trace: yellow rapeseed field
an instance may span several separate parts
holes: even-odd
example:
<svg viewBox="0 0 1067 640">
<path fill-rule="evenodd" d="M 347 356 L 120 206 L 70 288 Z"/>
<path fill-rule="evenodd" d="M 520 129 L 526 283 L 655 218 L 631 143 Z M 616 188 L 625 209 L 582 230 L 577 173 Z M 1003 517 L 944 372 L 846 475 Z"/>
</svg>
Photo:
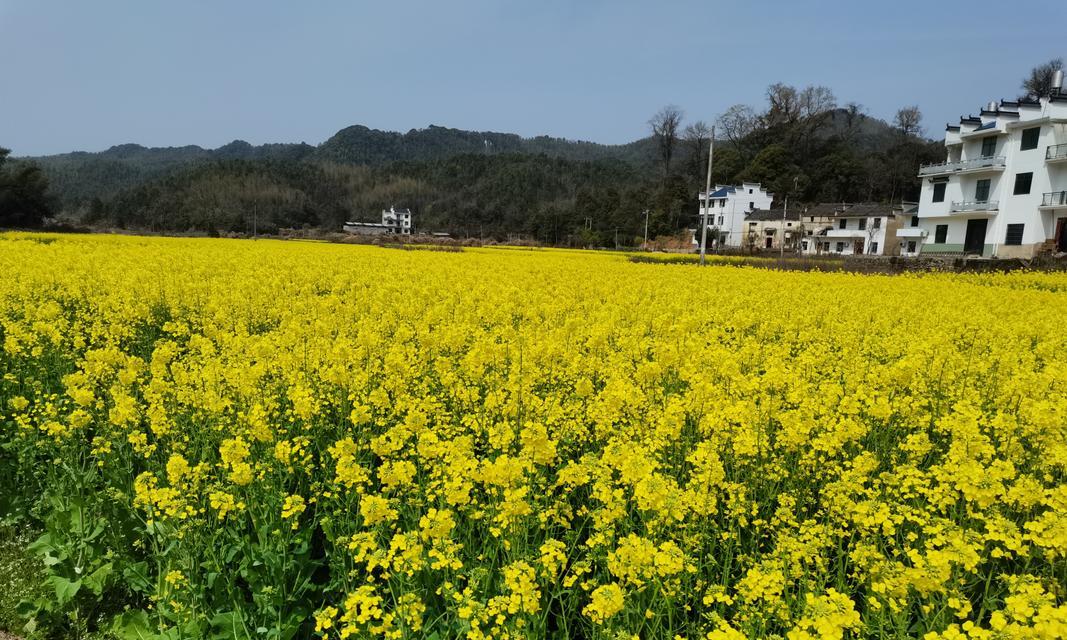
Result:
<svg viewBox="0 0 1067 640">
<path fill-rule="evenodd" d="M 0 505 L 44 532 L 30 550 L 43 560 L 46 593 L 24 607 L 38 629 L 107 626 L 129 638 L 708 638 L 1064 638 L 1067 625 L 1067 274 L 874 276 L 629 263 L 622 254 L 477 248 L 453 253 L 294 242 L 0 234 Z"/>
</svg>

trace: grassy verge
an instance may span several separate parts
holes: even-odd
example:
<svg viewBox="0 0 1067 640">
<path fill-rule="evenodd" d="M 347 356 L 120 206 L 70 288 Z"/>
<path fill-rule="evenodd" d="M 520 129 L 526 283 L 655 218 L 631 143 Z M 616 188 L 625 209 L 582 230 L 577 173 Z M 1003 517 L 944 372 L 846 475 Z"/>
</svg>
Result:
<svg viewBox="0 0 1067 640">
<path fill-rule="evenodd" d="M 3 632 L 21 633 L 25 620 L 20 617 L 16 610 L 20 600 L 37 593 L 40 589 L 39 568 L 33 558 L 26 553 L 25 548 L 33 539 L 32 533 L 23 529 L 18 529 L 8 526 L 0 526 L 0 639 L 4 638 Z"/>
<path fill-rule="evenodd" d="M 18 614 L 17 609 L 20 601 L 41 595 L 44 590 L 39 561 L 26 551 L 26 547 L 37 537 L 37 533 L 25 528 L 0 525 L 0 640 L 52 640 L 56 638 L 77 638 L 81 640 L 115 640 L 114 636 L 100 632 L 88 633 L 72 630 L 55 630 L 50 634 L 37 633 L 27 634 L 25 630 L 26 620 Z"/>
</svg>

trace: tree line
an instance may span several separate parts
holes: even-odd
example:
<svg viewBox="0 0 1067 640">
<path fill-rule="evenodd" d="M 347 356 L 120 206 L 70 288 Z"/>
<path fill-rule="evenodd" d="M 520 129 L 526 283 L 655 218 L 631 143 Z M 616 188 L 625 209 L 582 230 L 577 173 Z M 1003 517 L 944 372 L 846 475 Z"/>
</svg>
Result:
<svg viewBox="0 0 1067 640">
<path fill-rule="evenodd" d="M 791 202 L 917 200 L 920 184 L 916 176 L 918 165 L 943 158 L 943 145 L 926 137 L 921 110 L 915 105 L 901 106 L 890 123 L 869 116 L 862 105 L 852 102 L 841 105 L 829 87 L 770 84 L 761 105 L 733 104 L 712 122 L 686 120 L 684 109 L 670 104 L 648 119 L 648 138 L 626 145 L 596 145 L 549 138 L 522 139 L 514 135 L 459 131 L 437 127 L 397 135 L 349 126 L 321 145 L 252 145 L 238 141 L 212 151 L 193 146 L 159 151 L 128 144 L 100 154 L 71 154 L 40 159 L 45 169 L 0 154 L 0 226 L 33 226 L 49 216 L 71 224 L 162 231 L 269 233 L 290 227 L 338 230 L 346 220 L 376 220 L 379 211 L 392 205 L 412 207 L 417 229 L 486 238 L 507 238 L 518 234 L 549 244 L 591 246 L 634 245 L 644 237 L 647 221 L 648 237 L 673 234 L 696 225 L 697 192 L 703 190 L 707 174 L 708 146 L 714 131 L 715 149 L 712 177 L 714 183 L 760 182 L 780 199 L 788 196 Z M 1035 68 L 1022 82 L 1028 96 L 1047 92 L 1052 72 L 1063 64 L 1054 60 Z M 55 179 L 51 191 L 46 190 L 49 175 Z"/>
</svg>

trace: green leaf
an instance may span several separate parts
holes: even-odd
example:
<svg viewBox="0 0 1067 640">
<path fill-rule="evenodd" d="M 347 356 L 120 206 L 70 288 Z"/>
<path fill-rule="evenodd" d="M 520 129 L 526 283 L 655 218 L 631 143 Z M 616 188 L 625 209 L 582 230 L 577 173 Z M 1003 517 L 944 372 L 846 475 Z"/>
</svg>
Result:
<svg viewBox="0 0 1067 640">
<path fill-rule="evenodd" d="M 101 566 L 83 579 L 85 586 L 98 596 L 102 593 L 104 587 L 113 570 L 113 564 L 109 562 Z"/>
<path fill-rule="evenodd" d="M 52 575 L 48 577 L 47 581 L 51 582 L 55 589 L 57 603 L 62 606 L 71 601 L 79 591 L 82 584 L 82 580 L 71 581 L 61 576 Z"/>
<path fill-rule="evenodd" d="M 136 611 L 129 611 L 115 617 L 111 627 L 111 632 L 121 640 L 154 640 L 159 637 L 154 631 L 146 612 L 141 609 Z"/>
<path fill-rule="evenodd" d="M 146 592 L 150 589 L 151 585 L 148 575 L 148 563 L 143 561 L 135 563 L 129 565 L 123 569 L 123 577 L 127 586 L 133 591 L 141 593 Z"/>
<path fill-rule="evenodd" d="M 236 637 L 237 621 L 237 615 L 232 611 L 217 613 L 210 621 L 211 631 L 210 635 L 208 636 L 209 640 L 227 640 Z"/>
<path fill-rule="evenodd" d="M 42 612 L 47 612 L 51 611 L 51 601 L 43 598 L 39 598 L 32 600 L 21 600 L 16 606 L 15 612 L 22 618 L 33 618 Z"/>
<path fill-rule="evenodd" d="M 44 533 L 35 541 L 27 546 L 27 550 L 35 554 L 42 555 L 50 553 L 54 548 L 53 538 L 51 533 Z"/>
</svg>

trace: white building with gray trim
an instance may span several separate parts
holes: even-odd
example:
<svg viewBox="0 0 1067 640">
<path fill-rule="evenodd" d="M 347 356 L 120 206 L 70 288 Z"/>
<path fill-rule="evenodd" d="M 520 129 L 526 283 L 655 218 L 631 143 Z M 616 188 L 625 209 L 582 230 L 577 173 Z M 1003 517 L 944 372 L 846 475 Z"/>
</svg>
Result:
<svg viewBox="0 0 1067 640">
<path fill-rule="evenodd" d="M 992 102 L 976 116 L 963 117 L 958 125 L 948 125 L 945 136 L 946 158 L 944 162 L 922 166 L 919 171 L 922 184 L 917 226 L 905 232 L 908 241 L 919 242 L 921 254 L 970 255 L 1005 258 L 1028 258 L 1042 253 L 1067 251 L 1067 94 L 1062 91 L 1062 72 L 1058 72 L 1051 94 L 1034 100 Z"/>
<path fill-rule="evenodd" d="M 360 235 L 380 235 L 389 234 L 410 235 L 413 230 L 412 212 L 408 208 L 400 209 L 391 206 L 390 209 L 381 211 L 381 223 L 363 222 L 346 222 L 343 226 L 343 230 L 348 233 Z"/>
<path fill-rule="evenodd" d="M 773 195 L 763 188 L 760 183 L 745 183 L 737 186 L 729 185 L 717 185 L 709 196 L 703 192 L 698 193 L 699 203 L 698 215 L 702 220 L 706 210 L 708 217 L 709 238 L 718 238 L 717 246 L 722 246 L 739 248 L 743 246 L 747 237 L 745 225 L 746 216 L 753 211 L 770 209 L 773 201 Z M 696 236 L 699 242 L 700 232 L 700 224 L 698 220 Z M 708 247 L 716 244 L 709 240 Z"/>
</svg>

